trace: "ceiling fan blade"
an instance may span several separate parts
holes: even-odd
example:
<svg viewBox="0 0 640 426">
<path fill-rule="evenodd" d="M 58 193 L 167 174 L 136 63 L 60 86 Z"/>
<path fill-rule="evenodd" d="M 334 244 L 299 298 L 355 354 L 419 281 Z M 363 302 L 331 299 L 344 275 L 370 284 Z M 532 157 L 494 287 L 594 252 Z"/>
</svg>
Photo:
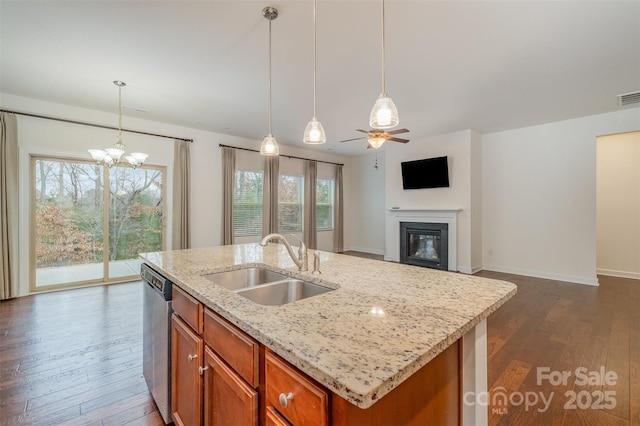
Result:
<svg viewBox="0 0 640 426">
<path fill-rule="evenodd" d="M 339 141 L 342 142 L 346 142 L 358 140 L 364 139 L 367 137 L 358 137 L 360 138 L 356 138 Z"/>
<path fill-rule="evenodd" d="M 411 140 L 398 138 L 390 137 L 388 138 L 386 138 L 386 139 L 391 141 L 405 143 L 407 143 Z"/>
<path fill-rule="evenodd" d="M 401 129 L 398 129 L 386 132 L 386 133 L 391 135 L 394 134 L 404 133 L 409 132 L 409 130 L 405 128 Z"/>
<path fill-rule="evenodd" d="M 363 133 L 367 133 L 368 135 L 369 131 L 361 129 L 357 129 L 355 130 Z"/>
</svg>

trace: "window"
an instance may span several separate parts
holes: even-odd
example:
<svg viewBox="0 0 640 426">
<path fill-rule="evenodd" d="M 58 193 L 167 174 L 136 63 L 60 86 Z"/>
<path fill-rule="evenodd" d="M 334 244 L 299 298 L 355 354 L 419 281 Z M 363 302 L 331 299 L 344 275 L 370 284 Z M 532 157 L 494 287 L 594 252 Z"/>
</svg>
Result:
<svg viewBox="0 0 640 426">
<path fill-rule="evenodd" d="M 304 211 L 303 207 L 304 199 L 304 176 L 298 176 L 280 175 L 278 191 L 278 209 L 279 223 L 278 232 L 302 232 L 303 228 L 303 217 Z"/>
<path fill-rule="evenodd" d="M 316 179 L 316 226 L 317 230 L 333 230 L 333 210 L 334 188 L 334 179 Z"/>
<path fill-rule="evenodd" d="M 233 218 L 235 236 L 250 236 L 262 234 L 262 215 L 263 193 L 263 171 L 235 171 L 235 177 L 233 197 L 234 201 Z"/>
</svg>

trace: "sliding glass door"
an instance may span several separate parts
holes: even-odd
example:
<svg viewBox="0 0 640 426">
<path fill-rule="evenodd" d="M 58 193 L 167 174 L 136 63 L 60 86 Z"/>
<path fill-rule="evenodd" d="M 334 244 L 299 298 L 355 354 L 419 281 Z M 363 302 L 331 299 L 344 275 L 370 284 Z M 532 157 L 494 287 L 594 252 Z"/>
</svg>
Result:
<svg viewBox="0 0 640 426">
<path fill-rule="evenodd" d="M 164 169 L 144 166 L 136 169 L 116 166 L 110 168 L 87 161 L 69 160 L 33 156 L 31 162 L 32 176 L 34 184 L 31 200 L 31 291 L 98 283 L 123 281 L 136 278 L 139 272 L 138 252 L 163 250 L 164 244 L 164 228 L 163 223 L 164 201 L 163 187 Z"/>
</svg>

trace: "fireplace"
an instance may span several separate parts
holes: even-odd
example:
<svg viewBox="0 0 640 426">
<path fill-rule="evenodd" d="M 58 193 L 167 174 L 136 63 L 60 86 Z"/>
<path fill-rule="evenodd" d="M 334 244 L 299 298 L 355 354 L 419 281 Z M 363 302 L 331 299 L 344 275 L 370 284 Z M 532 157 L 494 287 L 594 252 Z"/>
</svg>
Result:
<svg viewBox="0 0 640 426">
<path fill-rule="evenodd" d="M 400 262 L 403 263 L 426 267 L 448 271 L 448 223 L 412 222 L 400 222 Z"/>
</svg>

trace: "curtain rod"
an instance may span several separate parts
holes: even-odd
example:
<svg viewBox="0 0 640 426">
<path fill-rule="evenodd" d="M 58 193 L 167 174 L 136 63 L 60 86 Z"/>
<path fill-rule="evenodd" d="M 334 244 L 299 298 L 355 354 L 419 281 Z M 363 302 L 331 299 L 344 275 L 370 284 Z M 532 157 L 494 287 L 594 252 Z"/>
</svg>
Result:
<svg viewBox="0 0 640 426">
<path fill-rule="evenodd" d="M 112 130 L 118 130 L 118 127 L 103 125 L 80 121 L 73 120 L 54 117 L 23 112 L 4 109 L 0 109 L 0 112 L 3 112 L 32 117 L 56 121 L 87 126 L 100 128 Z M 186 142 L 193 142 L 193 139 L 189 139 L 158 134 L 122 128 L 121 130 L 125 132 L 172 139 L 185 141 Z"/>
<path fill-rule="evenodd" d="M 318 160 L 288 155 L 281 154 L 278 156 L 293 159 L 295 159 L 313 161 L 317 161 L 315 162 L 330 164 L 344 166 L 344 164 L 342 163 L 337 163 L 328 161 Z M 258 150 L 246 148 L 231 146 L 223 144 L 219 144 L 219 147 L 223 147 L 235 149 L 240 150 L 242 150 L 259 153 L 260 151 Z"/>
</svg>

